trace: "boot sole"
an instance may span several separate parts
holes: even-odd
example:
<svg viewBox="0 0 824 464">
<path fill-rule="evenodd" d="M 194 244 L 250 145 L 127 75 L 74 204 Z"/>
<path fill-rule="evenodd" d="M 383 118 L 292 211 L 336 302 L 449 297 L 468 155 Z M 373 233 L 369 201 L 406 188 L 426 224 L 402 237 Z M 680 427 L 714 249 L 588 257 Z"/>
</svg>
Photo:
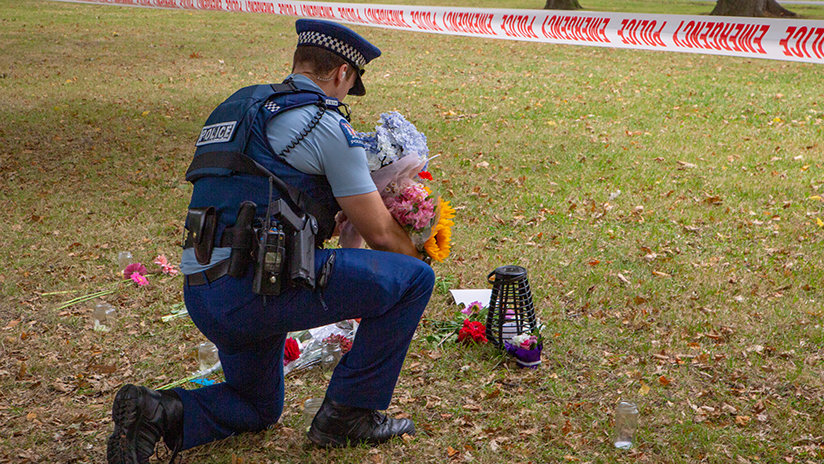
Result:
<svg viewBox="0 0 824 464">
<path fill-rule="evenodd" d="M 136 434 L 140 427 L 142 419 L 139 409 L 141 393 L 138 387 L 129 384 L 120 389 L 116 395 L 112 408 L 112 413 L 114 424 L 114 429 L 107 442 L 107 464 L 140 464 L 136 452 Z"/>
<path fill-rule="evenodd" d="M 364 443 L 372 445 L 377 445 L 385 442 L 397 437 L 401 437 L 403 434 L 395 435 L 379 440 L 373 439 L 353 440 L 337 435 L 328 434 L 321 431 L 314 427 L 310 427 L 310 429 L 306 434 L 310 441 L 319 447 L 330 448 L 337 448 L 360 444 Z M 404 432 L 404 434 L 415 435 L 415 428 L 413 423 L 411 430 Z"/>
<path fill-rule="evenodd" d="M 343 438 L 337 435 L 333 435 L 322 432 L 313 427 L 311 427 L 307 434 L 307 436 L 312 443 L 319 447 L 330 448 L 335 448 L 346 447 L 350 443 L 348 439 Z"/>
</svg>

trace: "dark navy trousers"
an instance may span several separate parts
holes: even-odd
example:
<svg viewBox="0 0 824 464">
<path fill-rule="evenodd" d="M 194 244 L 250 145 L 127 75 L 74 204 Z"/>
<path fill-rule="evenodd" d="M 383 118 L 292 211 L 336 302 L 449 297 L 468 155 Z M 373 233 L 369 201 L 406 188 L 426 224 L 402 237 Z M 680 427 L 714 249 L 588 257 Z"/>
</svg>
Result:
<svg viewBox="0 0 824 464">
<path fill-rule="evenodd" d="M 185 302 L 192 319 L 201 332 L 218 347 L 226 382 L 192 390 L 176 389 L 184 406 L 183 450 L 242 432 L 261 430 L 277 422 L 283 410 L 284 396 L 283 360 L 285 340 L 288 332 L 316 327 L 347 319 L 362 318 L 351 351 L 343 356 L 330 381 L 326 394 L 330 399 L 349 406 L 381 410 L 388 407 L 412 337 L 430 297 L 434 284 L 434 273 L 428 265 L 417 259 L 400 254 L 360 249 L 325 249 L 316 251 L 317 272 L 332 252 L 336 255 L 332 274 L 322 295 L 326 308 L 321 302 L 321 294 L 301 288 L 291 288 L 276 296 L 263 297 L 252 293 L 252 272 L 241 278 L 225 276 L 203 285 L 184 287 Z"/>
</svg>

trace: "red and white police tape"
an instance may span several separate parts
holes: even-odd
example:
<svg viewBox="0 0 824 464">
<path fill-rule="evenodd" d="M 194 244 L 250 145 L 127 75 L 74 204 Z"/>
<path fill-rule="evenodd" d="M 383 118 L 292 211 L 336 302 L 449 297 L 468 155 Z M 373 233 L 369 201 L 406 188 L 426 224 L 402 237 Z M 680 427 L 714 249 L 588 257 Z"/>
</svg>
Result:
<svg viewBox="0 0 824 464">
<path fill-rule="evenodd" d="M 824 21 L 805 20 L 593 12 L 573 12 L 550 10 L 518 10 L 334 3 L 263 0 L 56 0 L 78 3 L 121 5 L 163 8 L 263 13 L 329 19 L 346 23 L 422 32 L 562 44 L 709 54 L 807 62 L 824 64 Z"/>
</svg>

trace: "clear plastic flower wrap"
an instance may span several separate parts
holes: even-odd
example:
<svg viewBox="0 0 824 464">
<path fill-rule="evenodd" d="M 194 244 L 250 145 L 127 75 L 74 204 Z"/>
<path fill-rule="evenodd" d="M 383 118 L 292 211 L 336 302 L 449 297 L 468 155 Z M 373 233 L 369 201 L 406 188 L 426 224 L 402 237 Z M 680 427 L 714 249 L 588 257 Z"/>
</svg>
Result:
<svg viewBox="0 0 824 464">
<path fill-rule="evenodd" d="M 424 180 L 432 180 L 431 174 L 426 171 L 430 159 L 425 135 L 418 131 L 414 125 L 397 112 L 383 113 L 375 132 L 358 134 L 366 146 L 367 159 L 373 180 L 389 212 L 407 232 L 416 248 L 438 261 L 442 261 L 449 253 L 449 243 L 454 209 L 429 187 L 424 184 Z M 343 247 L 360 248 L 363 244 L 363 239 L 348 221 L 343 221 L 341 227 L 339 244 Z"/>
</svg>

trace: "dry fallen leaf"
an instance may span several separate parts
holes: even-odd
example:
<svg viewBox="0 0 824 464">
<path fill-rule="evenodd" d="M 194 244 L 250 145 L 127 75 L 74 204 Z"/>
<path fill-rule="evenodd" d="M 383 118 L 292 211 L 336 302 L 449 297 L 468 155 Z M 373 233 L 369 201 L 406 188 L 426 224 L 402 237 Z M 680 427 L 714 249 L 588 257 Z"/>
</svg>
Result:
<svg viewBox="0 0 824 464">
<path fill-rule="evenodd" d="M 20 365 L 16 378 L 17 381 L 21 380 L 25 378 L 27 374 L 27 368 L 25 362 L 21 362 Z"/>
<path fill-rule="evenodd" d="M 625 284 L 628 285 L 631 283 L 622 273 L 618 273 L 617 276 L 620 281 Z"/>
<path fill-rule="evenodd" d="M 650 391 L 650 387 L 646 384 L 642 382 L 638 392 L 638 394 L 642 396 L 646 396 Z"/>
<path fill-rule="evenodd" d="M 703 201 L 711 205 L 719 205 L 723 203 L 723 199 L 719 196 L 717 195 L 713 195 L 711 196 L 707 196 Z"/>
</svg>

